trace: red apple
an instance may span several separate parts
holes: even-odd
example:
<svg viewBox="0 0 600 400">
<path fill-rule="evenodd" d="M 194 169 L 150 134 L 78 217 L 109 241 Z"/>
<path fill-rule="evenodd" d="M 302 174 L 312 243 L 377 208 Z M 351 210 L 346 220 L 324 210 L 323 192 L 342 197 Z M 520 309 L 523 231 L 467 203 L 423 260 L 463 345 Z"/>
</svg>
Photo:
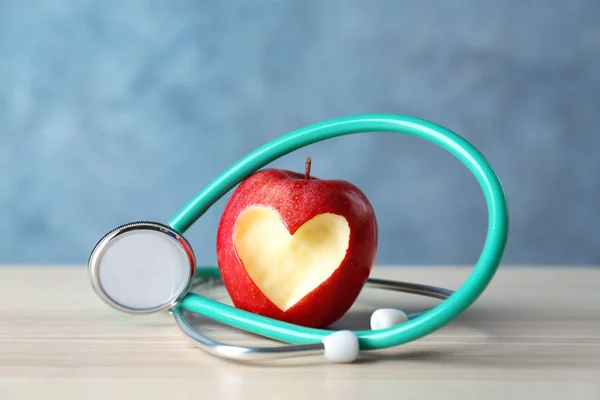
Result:
<svg viewBox="0 0 600 400">
<path fill-rule="evenodd" d="M 267 169 L 255 173 L 243 181 L 233 193 L 222 214 L 217 235 L 217 260 L 226 289 L 236 307 L 253 313 L 304 326 L 319 328 L 326 327 L 341 318 L 355 302 L 372 269 L 377 249 L 377 224 L 374 211 L 366 196 L 355 186 L 343 180 L 323 180 L 310 176 L 310 157 L 304 174 L 283 170 Z"/>
</svg>

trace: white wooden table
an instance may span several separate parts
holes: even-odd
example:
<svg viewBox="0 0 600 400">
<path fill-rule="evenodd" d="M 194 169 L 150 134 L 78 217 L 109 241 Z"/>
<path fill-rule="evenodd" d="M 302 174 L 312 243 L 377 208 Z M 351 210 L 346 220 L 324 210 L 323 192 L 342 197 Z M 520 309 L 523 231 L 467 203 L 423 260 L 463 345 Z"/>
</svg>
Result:
<svg viewBox="0 0 600 400">
<path fill-rule="evenodd" d="M 552 268 L 501 268 L 488 289 L 475 305 L 450 325 L 423 339 L 389 350 L 367 354 L 357 363 L 350 365 L 327 364 L 318 357 L 294 359 L 259 365 L 244 365 L 218 359 L 192 346 L 179 332 L 168 314 L 139 317 L 119 313 L 104 305 L 90 289 L 85 268 L 0 267 L 0 400 L 27 399 L 286 399 L 397 399 L 600 399 L 600 269 Z M 335 327 L 368 329 L 370 312 L 377 308 L 394 306 L 408 311 L 435 304 L 435 300 L 365 289 L 355 306 Z M 470 273 L 468 268 L 397 268 L 376 268 L 372 276 L 438 285 L 456 289 Z M 270 341 L 251 336 L 197 317 L 193 322 L 214 337 L 239 343 L 270 345 Z M 217 291 L 213 295 L 227 301 L 225 291 Z"/>
</svg>

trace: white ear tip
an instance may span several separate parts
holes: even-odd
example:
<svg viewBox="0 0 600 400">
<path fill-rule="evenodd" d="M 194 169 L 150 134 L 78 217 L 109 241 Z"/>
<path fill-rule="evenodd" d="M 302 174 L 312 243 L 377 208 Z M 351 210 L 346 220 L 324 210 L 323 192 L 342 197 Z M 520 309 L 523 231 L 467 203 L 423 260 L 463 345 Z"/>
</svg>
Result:
<svg viewBox="0 0 600 400">
<path fill-rule="evenodd" d="M 408 315 L 401 310 L 388 308 L 389 309 L 379 309 L 374 312 L 373 313 L 370 320 L 371 329 L 374 330 L 386 329 L 402 323 L 408 321 Z"/>
<path fill-rule="evenodd" d="M 355 361 L 359 353 L 359 344 L 358 339 L 354 333 L 348 330 L 342 330 L 333 333 L 323 339 L 323 343 L 325 348 L 324 356 L 331 361 L 339 363 L 349 363 Z"/>
</svg>

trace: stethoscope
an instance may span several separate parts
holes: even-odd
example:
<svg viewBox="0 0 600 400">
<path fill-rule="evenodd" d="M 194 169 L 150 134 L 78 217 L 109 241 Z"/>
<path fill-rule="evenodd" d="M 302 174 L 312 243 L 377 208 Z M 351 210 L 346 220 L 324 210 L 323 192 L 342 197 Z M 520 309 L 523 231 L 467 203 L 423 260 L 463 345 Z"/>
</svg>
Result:
<svg viewBox="0 0 600 400">
<path fill-rule="evenodd" d="M 126 224 L 113 229 L 98 242 L 91 253 L 88 267 L 92 287 L 101 299 L 115 309 L 132 314 L 144 314 L 167 311 L 173 315 L 176 324 L 187 338 L 199 347 L 212 354 L 229 359 L 249 361 L 313 355 L 322 355 L 332 362 L 353 362 L 361 351 L 383 349 L 413 341 L 430 334 L 451 322 L 470 306 L 484 291 L 495 274 L 504 253 L 509 227 L 507 203 L 502 185 L 492 166 L 474 146 L 457 134 L 439 125 L 418 118 L 395 115 L 359 115 L 330 120 L 302 128 L 280 137 L 253 151 L 219 176 L 180 210 L 167 224 L 143 221 Z M 463 284 L 455 291 L 432 286 L 370 278 L 366 281 L 365 286 L 432 297 L 443 301 L 435 307 L 411 314 L 393 308 L 376 310 L 371 317 L 371 330 L 360 331 L 315 329 L 296 325 L 248 312 L 198 294 L 196 290 L 220 281 L 219 267 L 198 267 L 192 247 L 183 236 L 186 230 L 218 200 L 241 181 L 277 158 L 308 145 L 339 136 L 367 132 L 392 132 L 411 135 L 424 139 L 448 151 L 468 167 L 482 188 L 488 207 L 488 227 L 486 240 L 480 256 L 472 272 Z M 247 347 L 220 343 L 199 332 L 187 320 L 184 311 L 192 312 L 233 327 L 285 343 L 276 347 Z"/>
</svg>

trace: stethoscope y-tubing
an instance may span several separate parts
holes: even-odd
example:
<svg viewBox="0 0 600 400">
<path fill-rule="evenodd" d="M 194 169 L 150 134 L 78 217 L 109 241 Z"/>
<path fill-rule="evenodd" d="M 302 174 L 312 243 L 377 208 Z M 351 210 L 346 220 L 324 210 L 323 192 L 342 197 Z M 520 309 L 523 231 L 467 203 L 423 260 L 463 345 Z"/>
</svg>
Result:
<svg viewBox="0 0 600 400">
<path fill-rule="evenodd" d="M 335 119 L 308 126 L 292 132 L 268 143 L 247 155 L 218 177 L 181 209 L 168 223 L 172 228 L 182 234 L 218 200 L 236 185 L 262 167 L 282 156 L 308 145 L 336 137 L 357 133 L 376 132 L 391 132 L 410 135 L 426 140 L 446 150 L 460 160 L 473 174 L 482 188 L 488 207 L 488 227 L 486 240 L 479 258 L 471 274 L 455 292 L 439 305 L 406 322 L 387 329 L 359 331 L 354 332 L 358 338 L 361 350 L 374 350 L 403 344 L 423 337 L 441 328 L 457 317 L 475 301 L 487 287 L 499 266 L 506 245 L 509 223 L 505 193 L 499 178 L 486 158 L 472 145 L 462 137 L 444 127 L 419 118 L 396 115 L 376 114 L 354 116 Z M 334 331 L 303 327 L 246 312 L 191 292 L 179 302 L 177 307 L 206 316 L 227 325 L 291 344 L 306 344 L 319 342 Z"/>
</svg>

